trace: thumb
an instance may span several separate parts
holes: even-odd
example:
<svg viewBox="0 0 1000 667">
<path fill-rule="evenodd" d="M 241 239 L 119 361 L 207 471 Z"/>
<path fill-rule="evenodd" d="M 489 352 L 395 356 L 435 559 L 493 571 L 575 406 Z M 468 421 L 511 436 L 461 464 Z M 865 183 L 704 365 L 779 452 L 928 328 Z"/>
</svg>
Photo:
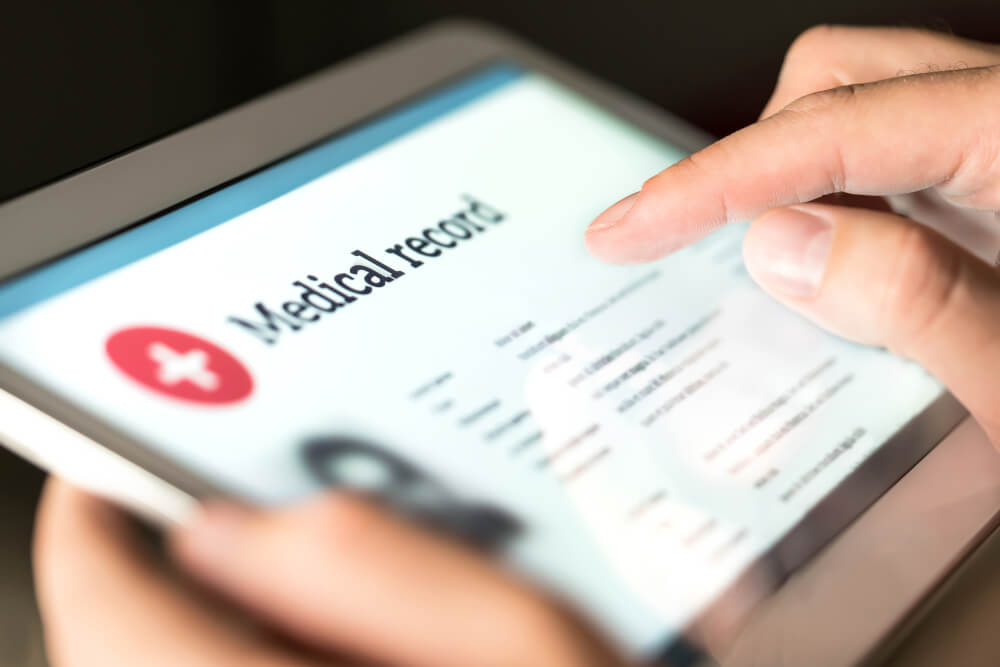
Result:
<svg viewBox="0 0 1000 667">
<path fill-rule="evenodd" d="M 323 650 L 344 651 L 382 664 L 507 666 L 535 664 L 556 665 L 621 665 L 608 646 L 554 602 L 535 593 L 527 585 L 461 546 L 436 537 L 353 496 L 326 494 L 301 504 L 270 511 L 257 511 L 221 503 L 209 503 L 196 521 L 170 535 L 174 554 L 198 578 L 291 635 Z"/>
<path fill-rule="evenodd" d="M 761 287 L 785 304 L 839 335 L 864 343 L 885 346 L 894 352 L 916 361 L 941 380 L 983 426 L 994 444 L 1000 447 L 1000 402 L 994 398 L 1000 388 L 996 369 L 1000 369 L 1000 273 L 926 227 L 890 213 L 817 204 L 807 204 L 773 209 L 760 216 L 752 225 L 743 244 L 747 269 Z"/>
</svg>

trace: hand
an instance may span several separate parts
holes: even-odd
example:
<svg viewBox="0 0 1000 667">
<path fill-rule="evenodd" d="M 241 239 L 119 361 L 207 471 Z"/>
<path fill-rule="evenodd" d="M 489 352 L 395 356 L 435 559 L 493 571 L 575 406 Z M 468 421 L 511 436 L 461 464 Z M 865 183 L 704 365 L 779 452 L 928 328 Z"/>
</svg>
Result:
<svg viewBox="0 0 1000 667">
<path fill-rule="evenodd" d="M 355 498 L 331 494 L 286 510 L 259 512 L 228 505 L 209 504 L 194 524 L 170 533 L 169 544 L 177 560 L 204 585 L 258 619 L 261 625 L 235 622 L 228 607 L 172 577 L 143 550 L 126 516 L 109 505 L 54 479 L 45 491 L 36 532 L 35 570 L 50 662 L 57 666 L 196 666 L 285 667 L 326 664 L 475 665 L 623 665 L 623 661 L 560 606 L 466 549 L 432 536 Z"/>
<path fill-rule="evenodd" d="M 802 34 L 789 51 L 775 91 L 759 122 L 723 139 L 649 179 L 638 192 L 607 209 L 588 228 L 587 243 L 594 255 L 615 263 L 652 260 L 699 239 L 721 225 L 755 218 L 743 244 L 748 272 L 769 294 L 830 330 L 861 342 L 883 346 L 919 362 L 941 380 L 981 423 L 995 445 L 1000 447 L 1000 272 L 901 212 L 946 230 L 977 217 L 1000 229 L 1000 65 L 1000 48 L 921 30 L 819 27 Z M 833 192 L 883 197 L 896 212 L 814 203 L 806 203 Z"/>
</svg>

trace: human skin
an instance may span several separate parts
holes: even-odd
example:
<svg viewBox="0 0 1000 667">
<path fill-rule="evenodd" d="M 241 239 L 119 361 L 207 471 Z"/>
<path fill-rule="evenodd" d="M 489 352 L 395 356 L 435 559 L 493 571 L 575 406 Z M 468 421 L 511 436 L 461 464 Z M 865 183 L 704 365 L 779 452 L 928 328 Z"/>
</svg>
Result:
<svg viewBox="0 0 1000 667">
<path fill-rule="evenodd" d="M 944 229 L 956 215 L 994 216 L 1000 202 L 1000 49 L 925 31 L 822 27 L 805 32 L 789 51 L 774 94 L 759 121 L 650 178 L 636 194 L 610 207 L 587 229 L 587 245 L 596 256 L 615 263 L 655 260 L 731 222 L 754 219 L 743 249 L 752 278 L 777 299 L 829 329 L 857 341 L 884 346 L 921 363 L 944 382 L 980 422 L 995 445 L 1000 444 L 1000 381 L 1000 273 L 938 234 L 889 209 L 914 213 Z M 175 564 L 189 579 L 180 581 L 144 552 L 127 517 L 113 507 L 62 482 L 52 480 L 45 491 L 36 530 L 35 569 L 49 657 L 54 665 L 216 665 L 281 666 L 331 664 L 469 665 L 624 665 L 619 653 L 560 603 L 467 548 L 423 531 L 358 498 L 330 493 L 296 506 L 267 511 L 210 501 L 190 524 L 173 529 L 167 538 Z M 836 192 L 868 196 L 866 209 L 814 201 Z"/>
<path fill-rule="evenodd" d="M 636 193 L 611 206 L 591 224 L 585 236 L 591 252 L 606 261 L 624 263 L 653 260 L 691 243 L 724 224 L 753 220 L 744 242 L 744 260 L 753 279 L 776 299 L 828 329 L 856 341 L 882 346 L 920 363 L 943 382 L 983 426 L 994 445 L 1000 444 L 1000 401 L 996 400 L 1000 362 L 1000 272 L 925 226 L 890 210 L 909 212 L 945 230 L 959 217 L 977 216 L 1000 228 L 1000 117 L 995 113 L 1000 97 L 1000 49 L 924 31 L 823 26 L 806 32 L 789 50 L 775 93 L 757 122 L 649 178 Z M 815 202 L 818 198 L 839 194 L 867 196 L 869 208 Z"/>
</svg>

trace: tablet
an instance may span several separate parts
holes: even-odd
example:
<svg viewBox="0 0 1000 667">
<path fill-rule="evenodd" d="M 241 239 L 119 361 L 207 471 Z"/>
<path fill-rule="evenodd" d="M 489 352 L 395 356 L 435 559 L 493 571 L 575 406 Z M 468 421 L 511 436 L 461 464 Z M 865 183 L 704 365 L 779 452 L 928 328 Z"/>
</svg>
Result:
<svg viewBox="0 0 1000 667">
<path fill-rule="evenodd" d="M 0 255 L 0 377 L 8 418 L 0 431 L 19 451 L 65 474 L 81 472 L 66 462 L 86 450 L 107 453 L 88 480 L 103 492 L 122 495 L 113 475 L 128 471 L 147 512 L 178 519 L 185 500 L 219 493 L 266 505 L 293 501 L 330 487 L 363 490 L 429 526 L 489 551 L 571 600 L 634 656 L 686 663 L 700 653 L 691 629 L 715 611 L 753 606 L 897 481 L 963 418 L 964 412 L 933 377 L 911 362 L 827 334 L 771 300 L 750 281 L 741 260 L 742 225 L 729 226 L 669 258 L 646 265 L 609 267 L 590 257 L 582 243 L 585 225 L 609 203 L 635 190 L 643 179 L 706 144 L 706 136 L 489 29 L 455 24 L 421 33 L 123 157 L 16 200 L 0 209 L 6 240 Z"/>
</svg>

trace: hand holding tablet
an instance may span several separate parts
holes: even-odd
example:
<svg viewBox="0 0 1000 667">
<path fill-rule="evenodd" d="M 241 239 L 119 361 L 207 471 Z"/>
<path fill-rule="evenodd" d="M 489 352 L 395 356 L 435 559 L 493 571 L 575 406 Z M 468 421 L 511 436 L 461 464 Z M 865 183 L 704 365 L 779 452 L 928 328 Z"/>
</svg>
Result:
<svg viewBox="0 0 1000 667">
<path fill-rule="evenodd" d="M 222 608 L 184 590 L 145 557 L 142 544 L 124 516 L 114 508 L 55 479 L 46 488 L 36 540 L 35 561 L 49 657 L 54 666 L 76 664 L 109 667 L 147 665 L 307 667 L 328 664 L 331 656 L 341 656 L 334 664 L 392 664 L 442 667 L 539 665 L 562 667 L 626 665 L 609 644 L 563 607 L 474 552 L 434 536 L 354 498 L 327 494 L 287 510 L 257 513 L 232 506 L 210 506 L 194 524 L 171 535 L 172 554 L 198 581 L 310 650 L 294 648 L 270 631 L 250 631 Z"/>
<path fill-rule="evenodd" d="M 920 363 L 940 379 L 973 414 L 1000 448 L 1000 381 L 1000 275 L 995 247 L 973 236 L 979 246 L 965 251 L 941 235 L 960 236 L 970 218 L 980 218 L 984 227 L 1000 225 L 1000 163 L 997 159 L 1000 126 L 993 111 L 1000 102 L 1000 51 L 998 47 L 919 30 L 823 27 L 806 32 L 788 52 L 777 89 L 759 121 L 650 178 L 640 191 L 601 213 L 588 230 L 588 245 L 597 256 L 616 263 L 655 259 L 724 225 L 755 218 L 743 244 L 747 268 L 758 284 L 780 301 L 836 333 L 866 344 L 880 345 Z M 840 193 L 884 197 L 898 214 L 872 208 L 808 203 L 823 196 Z M 900 71 L 900 63 L 940 63 L 926 71 Z"/>
<path fill-rule="evenodd" d="M 765 593 L 868 505 L 955 425 L 959 411 L 934 378 L 912 363 L 823 334 L 777 306 L 750 284 L 738 255 L 742 232 L 736 225 L 651 267 L 602 267 L 585 254 L 579 233 L 603 202 L 702 145 L 696 134 L 546 63 L 548 59 L 494 37 L 474 46 L 459 36 L 414 41 L 431 69 L 453 62 L 461 44 L 473 54 L 457 83 L 91 247 L 9 281 L 0 292 L 0 360 L 13 366 L 8 384 L 80 429 L 188 494 L 236 496 L 276 510 L 216 501 L 169 535 L 174 555 L 195 577 L 263 622 L 327 657 L 418 665 L 623 664 L 628 660 L 694 660 L 685 632 L 727 600 L 749 573 Z M 804 202 L 834 191 L 886 196 L 921 220 L 947 203 L 995 210 L 999 179 L 983 138 L 1000 134 L 989 113 L 1000 95 L 992 68 L 923 75 L 811 95 L 674 165 L 596 219 L 586 236 L 590 251 L 613 262 L 644 262 L 678 250 L 724 225 L 758 215 L 744 246 L 750 275 L 779 300 L 838 333 L 910 355 L 937 373 L 997 439 L 993 370 L 999 363 L 997 273 L 944 239 L 892 214 Z M 38 529 L 37 572 L 52 658 L 106 664 L 315 664 L 269 634 L 233 630 L 198 599 L 179 591 L 141 554 L 118 511 L 57 481 L 48 489 Z M 922 33 L 849 30 L 826 42 L 830 29 L 812 32 L 792 50 L 769 113 L 814 90 L 895 76 L 902 60 L 991 65 L 995 49 Z M 174 318 L 223 355 L 149 340 L 155 358 L 200 362 L 188 393 L 211 392 L 214 355 L 240 359 L 254 375 L 251 391 L 223 408 L 170 404 L 168 391 L 144 393 L 89 353 L 119 323 L 98 306 L 133 302 L 129 318 Z M 349 495 L 333 493 L 302 502 L 325 479 L 378 498 L 388 460 L 405 472 L 414 505 L 459 497 L 512 518 L 498 554 L 581 608 L 585 622 L 505 569 Z M 353 304 L 333 319 L 330 295 L 349 284 L 343 258 L 359 258 L 360 248 L 384 250 L 410 277 Z M 504 219 L 458 252 L 435 251 L 450 223 L 431 219 L 472 191 Z M 31 355 L 70 314 L 81 324 L 50 359 Z M 312 465 L 309 444 L 378 441 Z M 507 59 L 578 82 L 572 90 L 542 74 L 489 61 Z M 72 355 L 91 376 L 65 377 L 59 355 Z M 73 258 L 87 254 L 105 270 L 83 277 Z M 415 59 L 387 55 L 386 72 Z M 107 432 L 65 406 L 83 406 Z M 623 116 L 613 114 L 578 92 L 585 89 Z M 133 297 L 154 291 L 156 309 Z M 826 80 L 827 71 L 847 72 L 847 80 Z M 873 49 L 885 60 L 854 58 Z"/>
</svg>

